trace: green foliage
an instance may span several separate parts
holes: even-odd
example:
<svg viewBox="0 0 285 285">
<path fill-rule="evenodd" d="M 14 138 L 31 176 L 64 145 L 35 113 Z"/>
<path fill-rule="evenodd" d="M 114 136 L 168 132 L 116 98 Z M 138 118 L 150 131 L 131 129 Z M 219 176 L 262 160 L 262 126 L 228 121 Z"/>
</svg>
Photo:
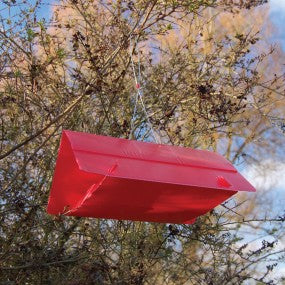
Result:
<svg viewBox="0 0 285 285">
<path fill-rule="evenodd" d="M 59 59 L 63 59 L 66 55 L 65 50 L 63 48 L 59 48 L 56 52 Z"/>
<path fill-rule="evenodd" d="M 34 41 L 32 40 L 36 37 L 36 33 L 30 28 L 28 28 L 27 31 L 27 39 L 29 42 Z"/>
</svg>

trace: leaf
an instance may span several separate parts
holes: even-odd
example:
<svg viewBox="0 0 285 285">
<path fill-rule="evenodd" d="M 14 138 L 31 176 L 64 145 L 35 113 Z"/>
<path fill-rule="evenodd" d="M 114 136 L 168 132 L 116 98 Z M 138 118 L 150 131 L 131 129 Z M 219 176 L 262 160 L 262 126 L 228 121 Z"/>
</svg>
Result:
<svg viewBox="0 0 285 285">
<path fill-rule="evenodd" d="M 59 59 L 63 59 L 66 55 L 66 53 L 64 49 L 63 48 L 59 48 L 56 52 L 57 55 Z"/>
<path fill-rule="evenodd" d="M 28 41 L 30 42 L 36 37 L 36 33 L 31 29 L 29 27 L 27 31 Z"/>
</svg>

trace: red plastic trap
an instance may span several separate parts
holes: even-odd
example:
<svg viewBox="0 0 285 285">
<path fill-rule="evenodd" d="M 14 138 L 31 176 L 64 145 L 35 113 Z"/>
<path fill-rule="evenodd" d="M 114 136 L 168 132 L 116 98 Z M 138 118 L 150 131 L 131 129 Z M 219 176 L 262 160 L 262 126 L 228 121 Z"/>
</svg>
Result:
<svg viewBox="0 0 285 285">
<path fill-rule="evenodd" d="M 48 213 L 56 215 L 63 214 L 73 216 L 80 216 L 112 219 L 185 224 L 193 223 L 197 217 L 206 213 L 239 191 L 255 191 L 252 185 L 243 178 L 231 164 L 221 156 L 212 152 L 172 146 L 156 144 L 69 131 L 63 131 L 57 162 L 48 205 Z"/>
</svg>

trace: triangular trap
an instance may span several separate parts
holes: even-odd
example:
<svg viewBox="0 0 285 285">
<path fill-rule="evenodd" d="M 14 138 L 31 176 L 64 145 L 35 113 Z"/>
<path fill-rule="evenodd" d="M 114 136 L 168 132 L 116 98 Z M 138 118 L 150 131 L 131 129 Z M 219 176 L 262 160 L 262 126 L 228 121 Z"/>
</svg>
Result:
<svg viewBox="0 0 285 285">
<path fill-rule="evenodd" d="M 63 131 L 57 162 L 48 205 L 48 213 L 56 215 L 63 214 L 67 215 L 113 219 L 169 223 L 193 223 L 195 218 L 206 213 L 239 191 L 255 191 L 252 185 L 246 181 L 226 159 L 216 153 L 194 149 L 129 140 L 70 131 Z"/>
</svg>

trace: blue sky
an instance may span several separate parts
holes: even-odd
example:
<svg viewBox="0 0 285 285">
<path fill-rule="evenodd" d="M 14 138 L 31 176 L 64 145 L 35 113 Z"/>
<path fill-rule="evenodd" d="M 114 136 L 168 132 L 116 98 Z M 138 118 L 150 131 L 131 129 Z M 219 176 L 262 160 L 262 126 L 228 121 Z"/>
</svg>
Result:
<svg viewBox="0 0 285 285">
<path fill-rule="evenodd" d="M 269 0 L 270 6 L 270 15 L 272 20 L 275 25 L 277 30 L 276 31 L 272 37 L 272 42 L 277 42 L 275 41 L 281 42 L 284 49 L 285 51 L 285 0 Z M 47 19 L 50 17 L 51 8 L 51 4 L 57 2 L 57 0 L 49 0 L 47 1 L 43 1 L 43 5 L 38 10 L 38 19 L 43 18 L 43 17 Z M 13 7 L 13 14 L 16 13 L 14 12 L 19 13 L 20 7 L 19 5 L 19 9 L 15 9 L 15 7 Z M 0 12 L 3 15 L 8 14 L 8 9 Z M 33 5 L 36 1 L 37 0 L 30 0 L 26 3 L 29 3 Z"/>
<path fill-rule="evenodd" d="M 270 0 L 270 15 L 273 22 L 277 28 L 277 32 L 276 33 L 273 37 L 273 40 L 276 41 L 276 40 L 281 42 L 284 49 L 285 49 L 285 0 Z"/>
<path fill-rule="evenodd" d="M 270 16 L 276 28 L 276 31 L 272 37 L 272 41 L 275 42 L 277 41 L 281 43 L 285 51 L 285 0 L 269 0 L 270 6 Z M 39 12 L 39 17 L 44 17 L 47 19 L 49 18 L 51 10 L 51 3 L 55 3 L 58 1 L 56 0 L 52 1 L 46 1 L 43 3 L 49 3 L 48 5 L 44 4 L 38 12 Z M 35 0 L 30 0 L 31 4 Z"/>
</svg>

